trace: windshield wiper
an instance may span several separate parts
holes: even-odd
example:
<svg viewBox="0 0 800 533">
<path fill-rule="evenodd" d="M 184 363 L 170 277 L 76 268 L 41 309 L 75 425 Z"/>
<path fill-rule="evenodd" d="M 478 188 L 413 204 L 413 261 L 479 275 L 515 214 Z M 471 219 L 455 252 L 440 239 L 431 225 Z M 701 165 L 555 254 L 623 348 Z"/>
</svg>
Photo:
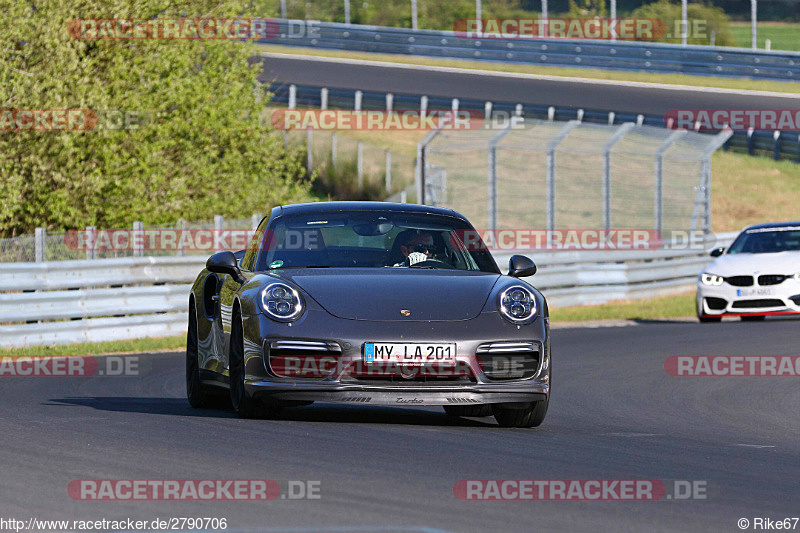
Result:
<svg viewBox="0 0 800 533">
<path fill-rule="evenodd" d="M 329 265 L 281 265 L 283 266 L 273 267 L 268 269 L 268 271 L 272 270 L 289 269 L 315 269 L 330 268 L 334 268 Z"/>
</svg>

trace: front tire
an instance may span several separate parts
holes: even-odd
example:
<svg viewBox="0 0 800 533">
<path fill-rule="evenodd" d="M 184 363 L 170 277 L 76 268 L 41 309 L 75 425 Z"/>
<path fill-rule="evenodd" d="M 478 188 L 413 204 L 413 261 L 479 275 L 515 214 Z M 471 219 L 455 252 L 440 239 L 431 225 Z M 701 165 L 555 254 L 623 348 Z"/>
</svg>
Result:
<svg viewBox="0 0 800 533">
<path fill-rule="evenodd" d="M 190 405 L 194 408 L 200 408 L 209 407 L 211 398 L 206 386 L 203 385 L 199 377 L 197 320 L 194 305 L 190 306 L 187 334 L 186 355 L 186 382 L 187 398 Z"/>
<path fill-rule="evenodd" d="M 229 374 L 231 403 L 236 414 L 241 418 L 260 418 L 277 414 L 279 408 L 275 407 L 270 409 L 264 404 L 249 395 L 245 388 L 245 372 L 243 330 L 239 313 L 235 312 L 232 318 L 229 357 Z"/>
<path fill-rule="evenodd" d="M 447 405 L 443 406 L 444 410 L 449 416 L 458 417 L 485 417 L 492 416 L 493 413 L 491 404 L 483 404 L 479 405 Z"/>
<path fill-rule="evenodd" d="M 513 408 L 503 407 L 502 404 L 494 404 L 492 407 L 495 418 L 501 427 L 527 428 L 538 427 L 545 419 L 549 404 L 549 395 L 546 400 L 534 402 L 530 402 L 526 407 L 520 408 Z"/>
</svg>

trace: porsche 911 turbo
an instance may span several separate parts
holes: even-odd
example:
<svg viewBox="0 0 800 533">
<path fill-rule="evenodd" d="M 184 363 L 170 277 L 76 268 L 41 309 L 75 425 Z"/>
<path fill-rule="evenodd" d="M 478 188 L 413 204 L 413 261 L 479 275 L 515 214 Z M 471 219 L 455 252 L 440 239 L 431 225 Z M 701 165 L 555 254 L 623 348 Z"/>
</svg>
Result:
<svg viewBox="0 0 800 533">
<path fill-rule="evenodd" d="M 283 408 L 309 405 L 315 401 L 366 405 L 441 406 L 452 416 L 494 416 L 503 427 L 535 427 L 543 422 L 549 405 L 551 372 L 548 307 L 541 293 L 520 278 L 533 275 L 537 266 L 525 256 L 511 256 L 508 274 L 504 276 L 467 219 L 452 210 L 420 205 L 373 202 L 326 202 L 275 207 L 260 225 L 247 250 L 236 254 L 226 251 L 212 255 L 191 289 L 186 358 L 187 400 L 194 407 L 208 406 L 221 391 L 228 393 L 235 412 L 244 418 L 277 416 Z"/>
</svg>

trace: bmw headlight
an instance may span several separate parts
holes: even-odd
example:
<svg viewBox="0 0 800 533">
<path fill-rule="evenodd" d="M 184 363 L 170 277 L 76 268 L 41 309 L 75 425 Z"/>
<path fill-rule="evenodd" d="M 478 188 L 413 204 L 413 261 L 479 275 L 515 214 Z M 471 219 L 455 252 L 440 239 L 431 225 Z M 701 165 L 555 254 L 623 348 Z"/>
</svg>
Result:
<svg viewBox="0 0 800 533">
<path fill-rule="evenodd" d="M 518 324 L 523 324 L 531 322 L 535 319 L 537 311 L 536 301 L 532 292 L 527 288 L 520 286 L 511 286 L 499 294 L 498 301 L 498 310 L 503 317 L 513 323 Z"/>
<path fill-rule="evenodd" d="M 701 282 L 705 285 L 714 286 L 718 286 L 722 284 L 725 279 L 721 276 L 705 272 L 701 274 Z"/>
<path fill-rule="evenodd" d="M 297 290 L 284 283 L 272 283 L 261 290 L 261 306 L 264 312 L 272 319 L 281 322 L 291 322 L 299 318 L 304 309 L 304 302 L 302 297 Z"/>
</svg>

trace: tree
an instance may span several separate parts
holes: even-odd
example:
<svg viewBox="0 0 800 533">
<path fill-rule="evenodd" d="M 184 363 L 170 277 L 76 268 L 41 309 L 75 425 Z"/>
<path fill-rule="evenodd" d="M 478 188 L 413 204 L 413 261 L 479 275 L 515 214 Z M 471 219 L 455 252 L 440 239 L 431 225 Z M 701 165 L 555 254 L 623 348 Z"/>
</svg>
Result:
<svg viewBox="0 0 800 533">
<path fill-rule="evenodd" d="M 89 109 L 99 117 L 95 128 L 88 131 L 0 131 L 0 234 L 13 235 L 44 225 L 52 229 L 128 226 L 134 219 L 150 223 L 174 222 L 177 218 L 204 219 L 212 215 L 263 212 L 277 203 L 309 198 L 309 185 L 299 154 L 284 150 L 281 137 L 263 126 L 260 117 L 266 98 L 257 80 L 258 66 L 248 62 L 253 48 L 246 43 L 230 40 L 84 40 L 72 38 L 66 29 L 72 19 L 104 18 L 133 19 L 236 16 L 242 12 L 237 0 L 168 1 L 164 0 L 0 0 L 4 15 L 0 21 L 0 108 L 9 110 Z M 118 129 L 118 119 L 127 115 L 140 123 L 134 127 Z"/>
</svg>

